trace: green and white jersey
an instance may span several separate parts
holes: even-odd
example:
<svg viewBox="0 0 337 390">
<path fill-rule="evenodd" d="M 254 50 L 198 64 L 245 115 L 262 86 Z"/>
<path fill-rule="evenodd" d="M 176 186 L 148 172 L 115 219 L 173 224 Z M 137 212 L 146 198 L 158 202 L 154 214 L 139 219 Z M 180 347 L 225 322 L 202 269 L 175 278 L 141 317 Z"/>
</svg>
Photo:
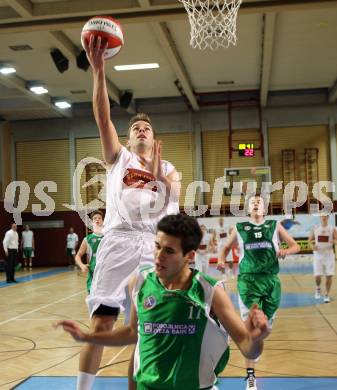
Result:
<svg viewBox="0 0 337 390">
<path fill-rule="evenodd" d="M 239 274 L 245 274 L 276 275 L 279 271 L 279 262 L 276 254 L 279 247 L 279 239 L 277 229 L 277 221 L 273 220 L 267 220 L 258 225 L 251 222 L 236 223 L 237 236 L 239 245 Z"/>
<path fill-rule="evenodd" d="M 89 270 L 87 278 L 87 288 L 88 292 L 90 291 L 93 275 L 96 264 L 96 254 L 100 243 L 103 238 L 103 234 L 91 233 L 92 234 L 88 234 L 85 238 L 87 245 L 87 251 Z"/>
<path fill-rule="evenodd" d="M 138 342 L 136 347 L 134 367 L 135 378 L 137 382 L 137 390 L 153 389 L 160 390 L 195 390 L 211 388 L 216 380 L 217 374 L 223 370 L 229 358 L 228 334 L 210 312 L 215 287 L 219 282 L 197 271 L 193 270 L 192 284 L 188 290 L 168 290 L 162 285 L 152 268 L 141 271 L 132 295 L 138 315 Z"/>
</svg>

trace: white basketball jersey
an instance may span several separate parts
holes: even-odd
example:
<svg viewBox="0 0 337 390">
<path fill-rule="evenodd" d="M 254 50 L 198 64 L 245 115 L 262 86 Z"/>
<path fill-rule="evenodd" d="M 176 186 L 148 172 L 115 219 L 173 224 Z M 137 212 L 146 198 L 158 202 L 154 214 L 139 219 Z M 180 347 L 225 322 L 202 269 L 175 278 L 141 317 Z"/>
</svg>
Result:
<svg viewBox="0 0 337 390">
<path fill-rule="evenodd" d="M 223 248 L 227 241 L 229 236 L 229 229 L 227 226 L 221 227 L 219 226 L 216 230 L 216 235 L 217 239 L 218 249 Z"/>
<path fill-rule="evenodd" d="M 198 252 L 201 254 L 206 254 L 209 248 L 209 245 L 212 237 L 210 233 L 205 232 L 203 235 L 202 239 L 199 245 Z"/>
<path fill-rule="evenodd" d="M 317 251 L 315 252 L 328 251 L 332 251 L 333 247 L 333 237 L 334 227 L 328 225 L 328 226 L 324 227 L 320 226 L 316 226 L 314 229 L 315 244 L 317 247 Z"/>
<path fill-rule="evenodd" d="M 134 230 L 155 233 L 157 223 L 164 215 L 179 213 L 179 207 L 178 202 L 170 200 L 163 192 L 164 183 L 155 182 L 155 177 L 141 165 L 141 161 L 138 155 L 122 147 L 122 148 L 116 160 L 112 166 L 107 172 L 106 209 L 106 214 L 104 222 L 104 235 L 111 229 Z M 172 164 L 166 161 L 162 161 L 162 165 L 163 171 L 166 176 L 173 172 L 174 168 Z"/>
</svg>

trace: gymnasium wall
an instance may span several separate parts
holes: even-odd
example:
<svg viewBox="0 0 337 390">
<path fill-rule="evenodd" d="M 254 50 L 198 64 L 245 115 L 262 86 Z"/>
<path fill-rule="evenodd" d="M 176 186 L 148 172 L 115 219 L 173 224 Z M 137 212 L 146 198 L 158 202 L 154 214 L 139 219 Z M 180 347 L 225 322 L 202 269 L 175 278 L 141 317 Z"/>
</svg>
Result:
<svg viewBox="0 0 337 390">
<path fill-rule="evenodd" d="M 159 113 L 160 109 L 170 111 L 168 106 L 159 107 L 140 107 L 150 113 L 160 138 L 164 140 L 163 157 L 173 162 L 179 171 L 183 172 L 183 195 L 180 202 L 184 202 L 184 192 L 189 182 L 201 176 L 195 157 L 196 154 L 202 155 L 202 177 L 213 186 L 214 178 L 223 176 L 223 168 L 230 165 L 234 167 L 249 165 L 265 165 L 260 153 L 256 151 L 256 158 L 239 158 L 235 152 L 230 162 L 228 155 L 228 131 L 228 121 L 225 109 L 213 109 L 192 113 L 183 110 L 171 112 Z M 305 147 L 319 147 L 320 175 L 321 180 L 330 179 L 329 122 L 337 123 L 337 111 L 335 105 L 314 104 L 308 100 L 309 106 L 289 106 L 290 102 L 299 104 L 299 101 L 284 101 L 282 107 L 279 100 L 275 102 L 271 99 L 274 106 L 269 107 L 262 112 L 263 124 L 266 132 L 272 169 L 272 181 L 280 180 L 281 164 L 279 157 L 281 148 L 293 148 L 297 150 L 299 158 Z M 98 132 L 92 116 L 88 115 L 72 119 L 19 122 L 11 123 L 11 130 L 13 134 L 13 144 L 40 141 L 73 139 L 75 144 L 73 152 L 70 144 L 69 154 L 75 153 L 74 165 L 83 157 L 89 155 L 101 157 L 101 151 L 98 138 Z M 239 112 L 233 112 L 233 127 L 235 131 L 234 136 L 248 138 L 257 136 L 257 132 L 246 129 L 258 128 L 258 122 L 256 112 L 250 108 Z M 114 122 L 121 137 L 125 137 L 127 124 L 129 116 L 120 114 L 114 117 Z M 64 202 L 70 202 L 70 184 L 63 191 Z M 194 135 L 197 128 L 201 129 L 201 144 L 196 144 Z M 65 167 L 69 161 L 64 148 L 62 161 Z M 210 195 L 206 193 L 206 202 L 210 203 Z M 196 148 L 200 148 L 200 154 L 196 152 Z M 20 164 L 18 156 L 15 163 Z M 72 172 L 68 176 L 70 182 Z M 224 204 L 228 201 L 223 197 Z M 57 169 L 54 165 L 55 173 Z"/>
<path fill-rule="evenodd" d="M 70 202 L 70 183 L 69 142 L 64 140 L 22 141 L 16 143 L 16 163 L 17 179 L 26 181 L 31 189 L 27 210 L 31 210 L 32 203 L 41 203 L 32 192 L 39 180 L 52 180 L 56 182 L 58 189 L 57 193 L 51 195 L 55 202 L 57 211 L 67 210 L 62 205 Z M 319 126 L 307 126 L 272 128 L 267 129 L 269 156 L 273 183 L 282 179 L 282 149 L 295 149 L 297 163 L 296 180 L 305 180 L 303 160 L 305 148 L 317 148 L 319 152 L 319 180 L 331 180 L 330 163 L 329 136 L 329 128 L 325 125 Z M 238 152 L 233 153 L 232 159 L 229 158 L 229 151 L 228 130 L 216 131 L 203 130 L 202 134 L 202 155 L 203 179 L 209 183 L 211 188 L 211 192 L 205 192 L 205 203 L 211 203 L 214 182 L 216 178 L 223 176 L 224 168 L 259 166 L 266 165 L 260 151 L 256 151 L 255 156 L 251 158 L 238 157 Z M 182 188 L 181 205 L 184 204 L 187 186 L 198 176 L 195 170 L 194 139 L 192 132 L 182 132 L 180 133 L 160 133 L 158 138 L 163 141 L 163 158 L 171 161 L 182 174 Z M 76 164 L 83 158 L 90 156 L 102 159 L 102 154 L 99 138 L 76 138 L 75 144 Z M 256 130 L 248 129 L 242 129 L 233 133 L 232 145 L 236 148 L 238 143 L 249 140 L 259 147 L 260 142 L 259 134 Z M 281 191 L 272 198 L 274 202 L 281 202 Z M 222 204 L 229 204 L 229 198 L 224 196 Z M 81 192 L 82 199 L 85 200 L 85 191 L 82 187 Z M 126 136 L 121 136 L 121 142 L 126 143 Z M 80 183 L 84 185 L 84 175 Z"/>
<path fill-rule="evenodd" d="M 10 214 L 5 210 L 3 201 L 0 201 L 0 250 L 0 259 L 3 259 L 5 256 L 2 243 L 6 231 L 10 229 L 10 226 L 13 221 L 12 215 Z"/>
<path fill-rule="evenodd" d="M 232 159 L 230 159 L 228 138 L 229 134 L 228 130 L 221 131 L 206 131 L 202 132 L 202 146 L 203 166 L 204 180 L 210 184 L 211 190 L 210 192 L 205 193 L 205 201 L 207 204 L 211 204 L 214 184 L 215 179 L 224 176 L 224 168 L 246 167 L 255 166 L 263 166 L 264 162 L 260 152 L 258 150 L 254 157 L 246 158 L 239 157 L 238 152 L 233 152 Z M 260 144 L 260 140 L 259 133 L 255 130 L 247 129 L 243 129 L 232 134 L 232 147 L 237 148 L 237 143 L 246 142 L 248 141 L 253 143 L 257 148 Z M 229 204 L 230 198 L 226 196 L 222 196 L 222 204 Z"/>
<path fill-rule="evenodd" d="M 326 181 L 331 180 L 330 163 L 329 136 L 329 126 L 321 125 L 319 126 L 310 126 L 292 127 L 272 128 L 268 129 L 269 156 L 269 160 L 271 168 L 273 182 L 282 181 L 282 149 L 294 149 L 296 158 L 296 180 L 306 181 L 305 170 L 304 152 L 305 148 L 318 148 L 318 170 L 319 180 Z M 272 202 L 281 202 L 282 198 L 282 192 L 278 190 L 272 198 Z"/>
<path fill-rule="evenodd" d="M 37 198 L 35 191 L 36 185 L 41 181 L 52 181 L 56 183 L 57 187 L 57 191 L 53 192 L 46 190 L 55 202 L 55 211 L 64 211 L 68 209 L 62 205 L 70 202 L 70 170 L 69 147 L 69 143 L 67 139 L 55 140 L 49 140 L 16 142 L 16 172 L 17 180 L 21 180 L 27 182 L 30 188 L 29 200 L 28 202 L 27 211 L 32 211 L 32 204 L 42 204 L 41 200 Z M 44 211 L 51 211 L 47 209 Z"/>
<path fill-rule="evenodd" d="M 34 266 L 63 266 L 68 265 L 66 255 L 66 237 L 69 232 L 69 228 L 73 227 L 75 232 L 79 237 L 79 246 L 86 233 L 84 224 L 76 212 L 70 211 L 57 211 L 47 217 L 48 221 L 64 221 L 64 228 L 37 228 L 31 229 L 34 231 L 35 245 L 35 253 Z M 31 213 L 22 213 L 23 225 L 32 221 L 37 222 L 46 220 L 46 218 L 36 216 Z M 20 227 L 20 234 L 22 230 L 22 227 Z M 21 261 L 21 252 L 19 258 Z"/>
<path fill-rule="evenodd" d="M 0 127 L 0 145 L 1 149 L 0 154 L 1 159 L 0 160 L 0 199 L 3 199 L 7 185 L 11 182 L 12 178 L 12 168 L 11 164 L 12 152 L 12 140 L 11 127 L 9 123 L 3 123 Z"/>
<path fill-rule="evenodd" d="M 181 172 L 181 187 L 180 206 L 184 205 L 185 200 L 190 202 L 194 199 L 189 198 L 191 197 L 186 198 L 186 190 L 188 185 L 195 180 L 194 171 L 194 145 L 193 134 L 190 132 L 184 132 L 176 134 L 162 133 L 158 137 L 163 143 L 162 155 L 164 160 L 170 161 L 176 168 L 177 172 Z"/>
</svg>

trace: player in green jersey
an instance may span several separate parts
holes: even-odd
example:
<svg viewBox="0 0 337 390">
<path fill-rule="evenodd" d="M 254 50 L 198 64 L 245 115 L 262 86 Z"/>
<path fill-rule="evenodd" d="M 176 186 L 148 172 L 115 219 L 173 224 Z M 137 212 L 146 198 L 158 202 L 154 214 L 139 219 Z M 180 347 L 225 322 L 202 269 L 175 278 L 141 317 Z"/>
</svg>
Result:
<svg viewBox="0 0 337 390">
<path fill-rule="evenodd" d="M 93 224 L 93 232 L 89 234 L 84 238 L 78 251 L 75 257 L 75 261 L 83 273 L 87 273 L 87 290 L 89 294 L 90 289 L 96 262 L 96 255 L 99 244 L 103 237 L 102 231 L 103 223 L 103 213 L 100 211 L 94 211 L 91 216 Z M 86 254 L 87 256 L 87 262 L 85 265 L 82 261 L 82 257 Z"/>
<path fill-rule="evenodd" d="M 137 390 L 188 390 L 213 389 L 217 374 L 223 370 L 229 358 L 228 334 L 246 357 L 253 359 L 261 354 L 263 347 L 263 340 L 269 333 L 267 318 L 256 306 L 251 309 L 245 324 L 237 314 L 221 283 L 198 271 L 189 268 L 189 262 L 193 259 L 201 241 L 202 234 L 197 221 L 193 218 L 186 215 L 179 214 L 166 216 L 158 223 L 155 244 L 155 266 L 141 270 L 130 284 L 130 292 L 133 299 L 130 324 L 108 332 L 85 333 L 74 321 L 62 321 L 58 323 L 77 340 L 102 345 L 119 346 L 137 343 L 134 362 L 134 376 L 137 383 Z"/>
<path fill-rule="evenodd" d="M 248 202 L 248 211 L 250 218 L 248 222 L 237 223 L 222 251 L 218 268 L 224 269 L 226 257 L 233 245 L 238 245 L 240 254 L 239 261 L 239 273 L 237 286 L 239 295 L 239 303 L 242 320 L 245 320 L 249 314 L 250 308 L 257 304 L 267 317 L 269 321 L 269 325 L 270 329 L 281 299 L 281 285 L 278 277 L 279 269 L 279 263 L 278 258 L 284 258 L 286 255 L 298 253 L 300 249 L 298 245 L 295 241 L 287 232 L 281 224 L 274 220 L 264 220 L 265 211 L 263 197 L 256 195 L 250 198 Z M 246 381 L 246 390 L 257 390 L 257 386 L 254 371 L 256 360 L 246 359 L 247 374 Z M 288 249 L 282 249 L 279 248 L 280 241 L 286 242 Z"/>
</svg>

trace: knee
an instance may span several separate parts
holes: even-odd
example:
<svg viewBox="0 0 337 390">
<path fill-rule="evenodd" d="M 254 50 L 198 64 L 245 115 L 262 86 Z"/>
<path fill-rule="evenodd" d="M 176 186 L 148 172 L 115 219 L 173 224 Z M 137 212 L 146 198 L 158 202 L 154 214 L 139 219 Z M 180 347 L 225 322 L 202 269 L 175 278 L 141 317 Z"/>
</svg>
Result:
<svg viewBox="0 0 337 390">
<path fill-rule="evenodd" d="M 93 325 L 93 331 L 97 332 L 108 331 L 112 329 L 114 322 L 114 320 L 110 318 L 95 318 Z"/>
</svg>

